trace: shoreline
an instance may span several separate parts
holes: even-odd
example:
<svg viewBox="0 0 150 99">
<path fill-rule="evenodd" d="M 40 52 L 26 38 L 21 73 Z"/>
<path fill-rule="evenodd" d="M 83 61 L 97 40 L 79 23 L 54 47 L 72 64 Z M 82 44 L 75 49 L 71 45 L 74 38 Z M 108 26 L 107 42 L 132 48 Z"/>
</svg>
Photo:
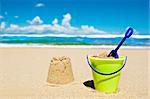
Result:
<svg viewBox="0 0 150 99">
<path fill-rule="evenodd" d="M 82 49 L 88 48 L 93 49 L 94 48 L 111 49 L 116 47 L 118 45 L 53 45 L 39 44 L 0 44 L 0 48 L 16 48 L 16 47 L 20 48 L 24 47 L 22 48 L 76 48 L 74 49 L 78 48 L 76 49 L 80 48 L 84 48 Z M 150 47 L 150 46 L 121 46 L 120 50 L 121 49 L 148 49 L 149 51 Z"/>
<path fill-rule="evenodd" d="M 9 37 L 15 36 L 16 37 L 24 36 L 29 37 L 80 37 L 85 38 L 83 37 L 94 38 L 113 38 L 120 37 L 124 37 L 124 34 L 117 34 L 119 35 L 111 34 L 104 34 L 98 35 L 100 34 L 96 34 L 92 35 L 94 34 L 90 35 L 92 34 L 88 35 L 85 35 L 81 34 L 77 35 L 71 34 L 73 35 L 69 34 L 20 34 L 22 35 L 18 34 L 0 34 L 0 36 L 4 37 L 8 36 Z M 142 35 L 132 35 L 131 38 L 135 38 L 144 39 L 144 38 L 149 39 L 150 37 L 150 35 L 144 34 L 140 34 Z"/>
</svg>

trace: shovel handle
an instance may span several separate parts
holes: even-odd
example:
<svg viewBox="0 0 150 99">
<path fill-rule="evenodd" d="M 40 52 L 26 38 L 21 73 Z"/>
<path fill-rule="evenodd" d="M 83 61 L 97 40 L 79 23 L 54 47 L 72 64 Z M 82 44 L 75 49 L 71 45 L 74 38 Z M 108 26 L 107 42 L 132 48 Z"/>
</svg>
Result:
<svg viewBox="0 0 150 99">
<path fill-rule="evenodd" d="M 129 38 L 133 33 L 133 28 L 129 27 L 127 31 L 126 32 L 124 37 L 118 45 L 116 49 L 115 48 L 116 53 L 117 51 L 126 39 L 127 38 Z"/>
<path fill-rule="evenodd" d="M 129 27 L 125 34 L 125 37 L 128 38 L 133 34 L 133 28 Z"/>
<path fill-rule="evenodd" d="M 105 73 L 98 71 L 94 68 L 92 68 L 94 67 L 90 64 L 89 59 L 87 54 L 87 61 L 89 66 L 90 66 L 92 70 L 98 74 L 105 75 L 110 75 L 115 74 L 122 70 L 123 69 L 125 65 L 127 60 L 127 55 L 126 57 L 123 64 L 121 68 L 116 71 L 109 73 Z"/>
</svg>

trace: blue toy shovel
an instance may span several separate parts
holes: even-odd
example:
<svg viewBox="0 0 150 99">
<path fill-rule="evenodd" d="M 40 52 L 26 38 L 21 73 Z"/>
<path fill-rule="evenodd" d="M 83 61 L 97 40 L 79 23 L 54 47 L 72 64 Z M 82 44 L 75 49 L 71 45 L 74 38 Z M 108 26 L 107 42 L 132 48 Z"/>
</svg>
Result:
<svg viewBox="0 0 150 99">
<path fill-rule="evenodd" d="M 126 39 L 127 38 L 129 38 L 133 33 L 133 28 L 129 27 L 126 32 L 124 37 L 118 45 L 115 50 L 113 50 L 109 53 L 108 57 L 113 56 L 111 57 L 119 58 L 119 57 L 117 53 L 118 50 Z"/>
</svg>

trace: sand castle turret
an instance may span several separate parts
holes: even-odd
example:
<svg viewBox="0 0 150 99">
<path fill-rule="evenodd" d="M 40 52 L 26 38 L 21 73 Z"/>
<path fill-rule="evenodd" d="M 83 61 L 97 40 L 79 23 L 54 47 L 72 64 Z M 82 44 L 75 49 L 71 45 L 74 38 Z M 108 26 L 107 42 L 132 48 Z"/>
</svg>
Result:
<svg viewBox="0 0 150 99">
<path fill-rule="evenodd" d="M 48 73 L 47 81 L 48 83 L 59 84 L 65 84 L 73 81 L 74 79 L 72 70 L 71 66 L 71 62 L 70 58 L 64 56 L 62 57 L 53 57 L 50 62 L 50 65 Z"/>
</svg>

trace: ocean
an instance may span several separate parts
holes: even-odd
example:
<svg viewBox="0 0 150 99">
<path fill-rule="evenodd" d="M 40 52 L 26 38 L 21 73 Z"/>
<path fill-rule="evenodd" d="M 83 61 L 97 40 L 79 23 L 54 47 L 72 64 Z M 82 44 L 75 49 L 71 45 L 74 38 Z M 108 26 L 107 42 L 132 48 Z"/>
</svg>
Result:
<svg viewBox="0 0 150 99">
<path fill-rule="evenodd" d="M 50 45 L 117 45 L 120 41 L 122 39 L 123 35 L 110 35 L 112 34 L 106 35 L 78 35 L 60 34 L 0 34 L 0 44 L 5 44 L 9 45 L 14 44 L 33 44 Z M 131 37 L 127 39 L 124 43 L 124 46 L 150 46 L 150 35 L 132 35 Z"/>
</svg>

